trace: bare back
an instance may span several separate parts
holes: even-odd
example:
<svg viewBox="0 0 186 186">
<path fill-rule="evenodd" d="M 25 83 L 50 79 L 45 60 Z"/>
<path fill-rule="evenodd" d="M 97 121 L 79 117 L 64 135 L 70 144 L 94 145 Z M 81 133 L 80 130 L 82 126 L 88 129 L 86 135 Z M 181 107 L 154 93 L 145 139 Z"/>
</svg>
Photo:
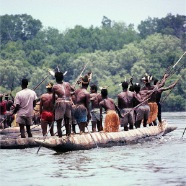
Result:
<svg viewBox="0 0 186 186">
<path fill-rule="evenodd" d="M 111 110 L 115 110 L 115 105 L 113 99 L 109 98 L 105 99 L 104 99 L 100 102 L 99 106 L 100 105 L 101 108 L 102 106 L 105 110 L 106 111 Z"/>
<path fill-rule="evenodd" d="M 88 109 L 90 101 L 90 94 L 86 89 L 82 88 L 79 89 L 75 91 L 76 104 L 82 104 L 83 105 Z"/>
<path fill-rule="evenodd" d="M 41 111 L 46 111 L 53 112 L 53 106 L 54 108 L 53 103 L 53 97 L 52 93 L 46 93 L 42 95 L 41 97 L 40 104 L 40 108 L 43 110 Z"/>
<path fill-rule="evenodd" d="M 125 92 L 120 92 L 122 93 L 118 94 L 118 106 L 120 109 L 127 108 L 132 108 L 134 104 L 134 93 L 130 91 L 123 91 Z"/>
<path fill-rule="evenodd" d="M 92 109 L 99 108 L 99 104 L 102 99 L 101 95 L 98 93 L 91 93 L 90 96 L 90 98 Z"/>
<path fill-rule="evenodd" d="M 67 82 L 62 82 L 64 83 L 59 83 L 54 85 L 53 88 L 53 94 L 56 94 L 58 98 L 65 98 L 63 97 L 70 98 L 71 96 L 71 87 L 69 83 Z"/>
</svg>

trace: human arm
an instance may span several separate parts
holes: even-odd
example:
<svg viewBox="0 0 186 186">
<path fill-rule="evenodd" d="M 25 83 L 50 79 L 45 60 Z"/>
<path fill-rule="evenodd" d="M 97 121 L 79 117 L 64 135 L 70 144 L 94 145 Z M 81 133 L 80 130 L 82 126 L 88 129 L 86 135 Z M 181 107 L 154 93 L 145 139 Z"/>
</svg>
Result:
<svg viewBox="0 0 186 186">
<path fill-rule="evenodd" d="M 172 84 L 170 86 L 163 88 L 161 88 L 157 91 L 161 92 L 174 88 L 176 84 L 177 84 L 179 80 L 176 81 Z"/>
<path fill-rule="evenodd" d="M 89 109 L 90 101 L 90 94 L 89 93 L 87 94 L 86 95 L 85 107 L 87 108 L 87 113 L 88 111 L 87 116 L 87 122 L 89 122 L 90 118 L 90 107 Z"/>
<path fill-rule="evenodd" d="M 115 108 L 115 109 L 117 112 L 120 118 L 124 118 L 123 117 L 121 114 L 120 110 L 116 104 L 114 102 Z"/>
<path fill-rule="evenodd" d="M 158 82 L 157 85 L 159 88 L 163 87 L 165 84 L 165 82 L 169 76 L 169 74 L 164 74 L 164 75 L 161 81 Z"/>
<path fill-rule="evenodd" d="M 12 113 L 12 115 L 18 113 L 16 112 L 20 109 L 20 105 L 18 104 L 17 103 Z"/>
<path fill-rule="evenodd" d="M 100 106 L 100 124 L 102 127 L 102 118 L 103 120 L 102 111 L 102 106 Z"/>
</svg>

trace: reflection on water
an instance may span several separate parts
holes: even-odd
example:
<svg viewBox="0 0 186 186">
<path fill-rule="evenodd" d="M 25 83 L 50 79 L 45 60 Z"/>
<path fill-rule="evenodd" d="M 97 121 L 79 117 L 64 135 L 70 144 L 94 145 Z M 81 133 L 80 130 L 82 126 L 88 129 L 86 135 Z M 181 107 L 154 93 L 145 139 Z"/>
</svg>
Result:
<svg viewBox="0 0 186 186">
<path fill-rule="evenodd" d="M 160 138 L 152 139 L 148 141 L 141 141 L 137 144 L 107 148 L 100 148 L 83 151 L 78 151 L 62 153 L 57 153 L 42 147 L 38 154 L 36 154 L 37 148 L 17 150 L 1 150 L 0 166 L 1 166 L 0 172 L 1 186 L 23 186 L 28 185 L 41 186 L 78 185 L 105 185 L 109 186 L 114 185 L 156 185 L 160 184 L 173 186 L 178 185 L 186 185 L 186 159 L 186 134 L 181 138 L 185 127 L 186 115 L 185 113 L 163 113 L 163 118 L 167 120 L 168 122 L 177 126 L 177 130 Z"/>
</svg>

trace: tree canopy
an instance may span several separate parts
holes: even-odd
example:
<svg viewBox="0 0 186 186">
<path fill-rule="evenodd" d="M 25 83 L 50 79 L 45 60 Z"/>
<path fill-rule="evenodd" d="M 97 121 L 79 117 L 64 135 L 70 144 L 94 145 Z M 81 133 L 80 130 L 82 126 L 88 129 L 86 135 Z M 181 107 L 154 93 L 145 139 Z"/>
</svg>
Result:
<svg viewBox="0 0 186 186">
<path fill-rule="evenodd" d="M 24 14 L 20 15 L 8 15 L 0 16 L 1 24 L 1 31 L 0 35 L 1 39 L 0 78 L 0 92 L 8 92 L 12 91 L 14 95 L 20 88 L 21 79 L 25 77 L 29 79 L 29 87 L 33 89 L 44 79 L 47 79 L 36 90 L 38 96 L 45 92 L 45 85 L 49 80 L 54 82 L 54 78 L 48 74 L 47 68 L 55 69 L 57 65 L 62 72 L 68 71 L 65 77 L 65 81 L 72 83 L 76 80 L 85 64 L 88 64 L 84 74 L 90 70 L 94 73 L 91 83 L 95 83 L 99 86 L 108 86 L 109 96 L 115 99 L 118 93 L 122 91 L 120 84 L 126 78 L 128 81 L 132 76 L 135 82 L 140 82 L 140 78 L 146 73 L 153 75 L 156 79 L 161 79 L 166 70 L 174 65 L 185 51 L 185 28 L 184 24 L 185 16 L 178 15 L 174 16 L 169 14 L 164 18 L 160 19 L 156 18 L 149 18 L 138 25 L 138 31 L 134 29 L 133 24 L 127 25 L 123 22 L 113 22 L 105 16 L 102 21 L 102 26 L 86 28 L 78 25 L 71 29 L 61 32 L 54 28 L 42 28 L 42 23 L 38 20 L 34 19 L 29 15 Z M 183 57 L 174 69 L 175 73 L 167 80 L 166 87 L 180 77 L 179 83 L 169 95 L 164 102 L 163 107 L 164 111 L 181 111 L 185 110 L 185 70 L 184 65 L 186 60 L 186 56 Z M 163 95 L 166 96 L 165 92 Z"/>
</svg>

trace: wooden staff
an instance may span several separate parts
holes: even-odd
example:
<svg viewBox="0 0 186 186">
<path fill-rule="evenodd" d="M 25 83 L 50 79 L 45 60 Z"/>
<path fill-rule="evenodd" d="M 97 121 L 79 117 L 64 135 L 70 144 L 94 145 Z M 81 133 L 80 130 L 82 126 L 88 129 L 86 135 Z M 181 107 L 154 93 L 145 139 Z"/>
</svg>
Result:
<svg viewBox="0 0 186 186">
<path fill-rule="evenodd" d="M 175 86 L 174 87 L 170 89 L 170 91 L 166 94 L 164 98 L 160 103 L 162 104 L 167 98 L 170 94 L 174 88 Z M 175 85 L 176 85 L 181 78 L 179 78 L 176 83 Z"/>
<path fill-rule="evenodd" d="M 186 53 L 186 52 L 184 52 L 177 62 L 171 67 L 172 66 L 169 66 L 165 73 L 168 74 L 172 73 L 172 72 L 177 64 L 178 64 Z"/>
<path fill-rule="evenodd" d="M 94 142 L 97 148 L 98 148 L 98 146 L 95 140 L 89 130 L 87 126 L 86 125 L 87 130 Z"/>
<path fill-rule="evenodd" d="M 186 128 L 186 126 L 182 135 L 182 139 L 185 132 Z"/>
<path fill-rule="evenodd" d="M 54 72 L 52 69 L 48 69 L 49 74 L 36 86 L 33 90 L 36 90 L 48 77 L 50 75 L 54 76 L 55 73 Z"/>
<path fill-rule="evenodd" d="M 74 87 L 74 89 L 79 79 L 82 75 L 82 74 L 87 66 L 89 62 L 89 60 L 84 66 L 80 74 L 77 78 L 75 82 Z"/>
<path fill-rule="evenodd" d="M 45 134 L 43 142 L 44 143 L 48 134 L 53 126 L 55 121 L 53 121 L 47 133 Z M 38 149 L 37 151 L 37 155 L 39 151 L 42 146 L 42 144 L 41 144 Z"/>
</svg>

